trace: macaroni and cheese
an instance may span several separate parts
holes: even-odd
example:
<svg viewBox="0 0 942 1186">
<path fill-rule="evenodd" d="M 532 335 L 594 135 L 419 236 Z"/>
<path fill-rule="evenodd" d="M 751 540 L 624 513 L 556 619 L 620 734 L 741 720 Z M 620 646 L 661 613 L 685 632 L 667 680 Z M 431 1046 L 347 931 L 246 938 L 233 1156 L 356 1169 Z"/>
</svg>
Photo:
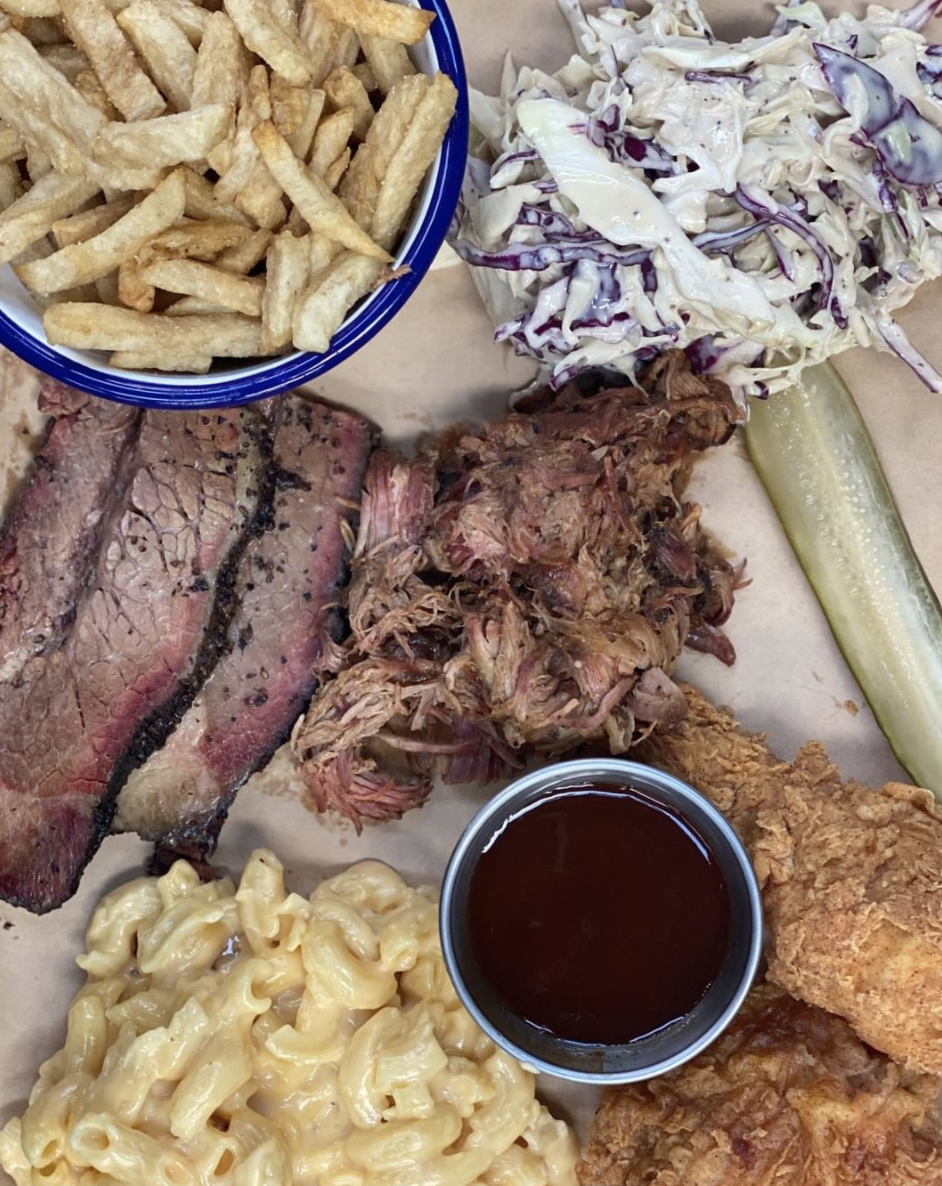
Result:
<svg viewBox="0 0 942 1186">
<path fill-rule="evenodd" d="M 0 1164 L 19 1186 L 352 1186 L 574 1186 L 577 1149 L 572 1132 L 535 1099 L 533 1077 L 485 1036 L 460 1003 L 446 973 L 439 944 L 436 891 L 410 888 L 395 871 L 378 862 L 365 861 L 323 882 L 308 899 L 286 890 L 281 863 L 271 852 L 259 849 L 250 858 L 237 890 L 229 879 L 202 884 L 192 868 L 181 860 L 164 877 L 135 880 L 103 898 L 89 925 L 87 953 L 78 959 L 88 978 L 70 1009 L 64 1048 L 42 1066 L 25 1112 L 0 1131 Z"/>
</svg>

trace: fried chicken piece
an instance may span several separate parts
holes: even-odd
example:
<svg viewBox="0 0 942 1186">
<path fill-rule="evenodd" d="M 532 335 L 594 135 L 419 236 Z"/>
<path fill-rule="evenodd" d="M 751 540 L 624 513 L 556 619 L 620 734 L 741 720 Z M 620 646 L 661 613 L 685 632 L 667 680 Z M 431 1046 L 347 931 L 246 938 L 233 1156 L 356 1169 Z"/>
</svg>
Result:
<svg viewBox="0 0 942 1186">
<path fill-rule="evenodd" d="M 772 985 L 755 988 L 732 1026 L 708 1051 L 675 1072 L 645 1083 L 607 1090 L 591 1129 L 589 1143 L 577 1172 L 581 1186 L 805 1186 L 897 1186 L 942 1181 L 942 1146 L 934 1107 L 940 1081 L 934 1076 L 908 1076 L 895 1064 L 861 1044 L 844 1021 L 798 1001 Z"/>
<path fill-rule="evenodd" d="M 715 708 L 693 688 L 684 687 L 689 712 L 686 721 L 660 731 L 644 743 L 640 756 L 698 787 L 727 815 L 750 851 L 760 884 L 771 940 L 768 952 L 770 978 L 796 996 L 846 1018 L 863 1040 L 914 1070 L 942 1073 L 942 815 L 929 792 L 894 782 L 876 790 L 842 778 L 819 742 L 807 743 L 791 765 L 775 759 L 761 735 L 743 732 L 729 713 Z"/>
</svg>

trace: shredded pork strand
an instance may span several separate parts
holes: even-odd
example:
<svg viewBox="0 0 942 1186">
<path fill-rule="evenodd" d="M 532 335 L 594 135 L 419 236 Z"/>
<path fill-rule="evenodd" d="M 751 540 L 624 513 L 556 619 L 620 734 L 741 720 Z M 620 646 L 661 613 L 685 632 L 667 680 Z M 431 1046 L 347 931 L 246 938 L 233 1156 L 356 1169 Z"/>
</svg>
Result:
<svg viewBox="0 0 942 1186">
<path fill-rule="evenodd" d="M 591 742 L 621 754 L 659 723 L 679 720 L 685 711 L 684 698 L 670 677 L 687 640 L 731 663 L 735 654 L 721 627 L 729 615 L 739 575 L 700 524 L 700 507 L 683 501 L 680 492 L 695 454 L 728 440 L 740 416 L 728 387 L 714 379 L 694 376 L 683 353 L 672 351 L 651 364 L 639 387 L 537 394 L 504 419 L 476 429 L 454 429 L 413 460 L 383 450 L 374 455 L 367 477 L 348 597 L 351 630 L 341 670 L 325 682 L 293 735 L 293 749 L 315 810 L 336 810 L 353 820 L 397 818 L 426 799 L 435 773 L 452 783 L 490 782 L 520 768 L 533 754 L 554 756 Z"/>
</svg>

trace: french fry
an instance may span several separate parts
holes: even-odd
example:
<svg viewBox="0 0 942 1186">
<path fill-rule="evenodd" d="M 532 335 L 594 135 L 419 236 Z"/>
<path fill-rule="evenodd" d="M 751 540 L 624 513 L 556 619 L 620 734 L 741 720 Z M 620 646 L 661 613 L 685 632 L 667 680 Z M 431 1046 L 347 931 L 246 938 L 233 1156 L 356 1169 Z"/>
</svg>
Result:
<svg viewBox="0 0 942 1186">
<path fill-rule="evenodd" d="M 31 293 L 32 299 L 41 311 L 63 299 L 99 301 L 99 295 L 94 285 L 84 285 L 64 293 L 47 296 Z M 15 266 L 47 258 L 54 252 L 55 247 L 47 235 L 33 243 L 11 261 Z"/>
<path fill-rule="evenodd" d="M 118 267 L 118 297 L 122 304 L 143 313 L 148 313 L 153 310 L 156 292 L 154 286 L 145 280 L 136 260 L 126 260 Z"/>
<path fill-rule="evenodd" d="M 58 44 L 40 48 L 39 52 L 43 59 L 62 74 L 74 84 L 79 75 L 91 70 L 91 65 L 86 55 L 74 45 L 66 44 Z"/>
<path fill-rule="evenodd" d="M 19 132 L 12 128 L 0 127 L 0 162 L 12 161 L 24 158 L 26 153 L 25 143 Z"/>
<path fill-rule="evenodd" d="M 311 92 L 308 87 L 295 87 L 278 74 L 272 74 L 269 81 L 269 92 L 272 111 L 272 120 L 279 131 L 286 139 L 298 130 L 305 118 L 307 109 L 311 105 L 306 101 Z"/>
<path fill-rule="evenodd" d="M 236 28 L 225 12 L 209 13 L 199 49 L 192 86 L 192 107 L 199 107 L 217 103 L 232 104 L 234 108 L 241 100 L 248 82 L 250 68 L 248 55 Z"/>
<path fill-rule="evenodd" d="M 0 217 L 20 196 L 21 188 L 19 171 L 14 161 L 2 161 L 0 165 Z M 2 241 L 2 221 L 0 221 L 0 241 Z"/>
<path fill-rule="evenodd" d="M 26 170 L 30 181 L 34 183 L 52 171 L 52 164 L 50 159 L 40 148 L 28 148 L 26 156 Z"/>
<path fill-rule="evenodd" d="M 56 221 L 67 216 L 80 207 L 98 192 L 98 185 L 81 177 L 71 177 L 50 173 L 39 181 L 27 192 L 7 206 L 0 215 L 0 265 L 9 262 L 32 243 L 47 235 Z"/>
<path fill-rule="evenodd" d="M 214 184 L 189 167 L 185 167 L 186 205 L 185 213 L 188 218 L 200 220 L 220 219 L 248 224 L 248 219 L 234 204 L 219 202 L 216 198 Z"/>
<path fill-rule="evenodd" d="M 268 75 L 264 67 L 259 65 L 253 68 L 250 72 L 244 98 L 238 113 L 234 138 L 228 147 L 229 166 L 222 171 L 215 188 L 216 201 L 234 202 L 236 198 L 247 186 L 259 154 L 252 136 L 255 127 L 271 118 L 271 108 Z M 211 158 L 211 162 L 215 164 L 216 158 Z"/>
<path fill-rule="evenodd" d="M 309 275 L 313 278 L 326 269 L 330 264 L 344 249 L 334 241 L 321 236 L 312 235 L 308 236 L 309 242 Z"/>
<path fill-rule="evenodd" d="M 415 74 L 416 70 L 404 46 L 400 43 L 359 31 L 360 44 L 377 86 L 386 95 L 404 78 Z"/>
<path fill-rule="evenodd" d="M 170 228 L 151 239 L 139 253 L 139 261 L 143 266 L 161 259 L 194 259 L 204 261 L 212 261 L 224 250 L 244 242 L 253 232 L 246 224 L 223 219 L 210 219 L 184 223 Z"/>
<path fill-rule="evenodd" d="M 219 201 L 231 201 L 257 225 L 270 230 L 279 228 L 285 222 L 286 212 L 281 199 L 281 189 L 263 163 L 252 137 L 253 130 L 260 123 L 272 117 L 269 77 L 265 67 L 260 65 L 251 69 L 239 115 L 234 138 L 224 146 L 228 167 L 217 182 L 216 195 Z M 217 166 L 222 162 L 220 156 L 210 156 L 210 162 Z"/>
<path fill-rule="evenodd" d="M 336 190 L 350 163 L 351 157 L 351 151 L 348 146 L 343 152 L 329 167 L 324 175 L 324 181 L 328 189 L 332 191 Z"/>
<path fill-rule="evenodd" d="M 353 66 L 360 50 L 356 32 L 347 26 L 333 20 L 309 0 L 303 8 L 299 24 L 299 33 L 312 66 L 312 82 L 315 87 L 320 87 L 331 72 L 339 66 Z"/>
<path fill-rule="evenodd" d="M 235 199 L 236 205 L 254 221 L 259 227 L 274 231 L 283 226 L 288 215 L 281 197 L 283 191 L 266 166 L 260 156 L 255 162 L 245 186 Z"/>
<path fill-rule="evenodd" d="M 395 85 L 376 114 L 365 141 L 358 149 L 350 167 L 339 187 L 340 196 L 353 217 L 366 231 L 370 228 L 381 183 L 390 161 L 404 138 L 430 85 L 427 76 L 419 74 L 402 79 Z"/>
<path fill-rule="evenodd" d="M 307 159 L 326 100 L 325 91 L 308 87 L 294 87 L 279 75 L 275 74 L 270 79 L 271 118 L 276 127 L 285 138 L 295 155 L 301 159 Z"/>
<path fill-rule="evenodd" d="M 301 296 L 307 284 L 310 264 L 310 244 L 307 236 L 297 238 L 288 230 L 284 230 L 274 241 L 268 253 L 266 279 L 261 311 L 262 322 L 261 345 L 266 354 L 277 352 L 290 345 L 295 314 Z"/>
<path fill-rule="evenodd" d="M 141 268 L 140 275 L 143 281 L 163 290 L 196 297 L 252 317 L 261 316 L 265 280 L 238 276 L 195 260 L 169 259 L 156 261 Z"/>
<path fill-rule="evenodd" d="M 100 298 L 96 286 L 92 284 L 77 286 L 79 287 L 59 293 L 42 296 L 38 294 L 31 294 L 32 299 L 39 309 L 43 311 L 55 304 L 65 301 L 80 302 L 99 302 Z M 17 262 L 26 262 L 25 257 Z"/>
<path fill-rule="evenodd" d="M 334 239 L 350 249 L 384 262 L 390 259 L 388 253 L 377 246 L 355 222 L 344 206 L 315 173 L 306 171 L 272 123 L 268 122 L 259 125 L 253 133 L 253 138 L 271 173 L 300 212 L 312 231 Z"/>
<path fill-rule="evenodd" d="M 63 303 L 52 307 L 44 314 L 44 325 L 49 343 L 78 349 L 162 352 L 169 364 L 173 356 L 202 354 L 218 357 L 259 357 L 261 328 L 259 320 L 234 314 L 169 318 L 159 314 L 143 314 L 120 308 L 103 308 L 95 304 Z"/>
<path fill-rule="evenodd" d="M 130 210 L 134 203 L 132 197 L 123 197 L 53 222 L 51 228 L 53 236 L 59 248 L 84 241 L 100 233 L 116 222 Z"/>
<path fill-rule="evenodd" d="M 150 0 L 133 0 L 130 4 L 117 15 L 117 23 L 128 37 L 146 66 L 151 77 L 178 113 L 188 110 L 192 101 L 197 54 L 182 29 L 168 13 Z"/>
<path fill-rule="evenodd" d="M 403 79 L 394 87 L 376 115 L 367 138 L 373 152 L 373 168 L 378 180 L 382 181 L 392 159 L 413 122 L 427 94 L 431 84 L 428 76 L 416 74 Z"/>
<path fill-rule="evenodd" d="M 108 120 L 119 120 L 120 116 L 98 79 L 94 72 L 90 68 L 76 75 L 74 86 L 78 92 Z"/>
<path fill-rule="evenodd" d="M 30 19 L 55 17 L 59 15 L 60 11 L 58 0 L 4 0 L 2 8 L 5 13 L 14 18 L 26 18 Z"/>
<path fill-rule="evenodd" d="M 235 274 L 246 275 L 259 263 L 264 259 L 273 236 L 271 231 L 263 228 L 250 234 L 243 242 L 224 249 L 216 258 L 215 263 L 217 267 Z"/>
<path fill-rule="evenodd" d="M 117 167 L 143 168 L 146 161 L 153 170 L 204 159 L 226 136 L 232 125 L 233 114 L 230 105 L 216 104 L 194 110 L 130 123 L 111 123 L 103 129 L 96 143 L 96 153 L 102 165 L 110 161 Z"/>
<path fill-rule="evenodd" d="M 125 119 L 135 121 L 159 116 L 166 108 L 163 97 L 138 64 L 132 48 L 103 0 L 59 0 L 62 15 L 73 41 L 85 53 L 108 96 Z"/>
<path fill-rule="evenodd" d="M 271 14 L 277 24 L 289 34 L 293 39 L 299 36 L 299 14 L 294 0 L 269 0 L 269 6 Z"/>
<path fill-rule="evenodd" d="M 371 226 L 371 236 L 388 250 L 395 245 L 417 192 L 444 139 L 455 112 L 458 97 L 456 88 L 448 77 L 440 73 L 435 76 L 409 128 L 389 164 L 381 183 Z"/>
<path fill-rule="evenodd" d="M 348 108 L 354 112 L 355 120 L 353 132 L 360 141 L 365 139 L 374 116 L 374 110 L 367 91 L 357 76 L 348 67 L 338 67 L 325 80 L 324 89 L 328 98 L 337 110 Z"/>
<path fill-rule="evenodd" d="M 225 0 L 225 9 L 238 30 L 246 46 L 271 66 L 272 70 L 282 75 L 293 85 L 302 86 L 310 83 L 312 74 L 311 66 L 301 47 L 300 40 L 278 22 L 265 0 Z"/>
<path fill-rule="evenodd" d="M 156 189 L 110 227 L 87 241 L 73 244 L 61 249 L 48 259 L 20 267 L 16 274 L 30 289 L 43 293 L 55 292 L 104 277 L 119 267 L 125 260 L 135 258 L 149 240 L 175 223 L 183 214 L 185 202 L 185 185 L 182 170 L 177 170 L 158 185 Z"/>
<path fill-rule="evenodd" d="M 101 303 L 102 298 L 95 284 L 87 284 L 65 291 L 45 296 L 34 293 L 29 294 L 40 311 L 44 311 L 53 305 L 65 301 L 76 301 Z M 55 247 L 47 236 L 32 245 L 12 262 L 15 266 L 47 258 L 55 251 Z M 97 285 L 103 285 L 105 281 L 99 281 Z"/>
<path fill-rule="evenodd" d="M 346 251 L 336 257 L 327 268 L 316 276 L 299 303 L 293 328 L 293 341 L 296 349 L 318 353 L 326 352 L 334 335 L 340 327 L 351 307 L 369 291 L 380 277 L 383 267 L 376 259 Z"/>
<path fill-rule="evenodd" d="M 310 169 L 322 178 L 331 166 L 347 147 L 356 121 L 356 115 L 352 108 L 344 108 L 321 120 L 315 136 L 310 161 Z"/>
<path fill-rule="evenodd" d="M 0 116 L 8 126 L 15 128 L 30 143 L 42 148 L 49 156 L 58 172 L 78 177 L 86 174 L 93 143 L 105 121 L 101 113 L 88 103 L 63 75 L 46 62 L 23 35 L 12 29 L 0 33 Z"/>
<path fill-rule="evenodd" d="M 108 364 L 114 368 L 132 371 L 147 370 L 204 374 L 211 369 L 213 359 L 211 354 L 179 355 L 168 357 L 163 350 L 116 351 L 112 353 Z"/>
<path fill-rule="evenodd" d="M 338 188 L 338 193 L 354 220 L 366 230 L 371 224 L 380 182 L 376 172 L 374 145 L 366 142 L 359 146 L 347 171 Z"/>
<path fill-rule="evenodd" d="M 98 181 L 107 200 L 111 200 L 122 193 L 134 191 L 143 192 L 153 190 L 168 175 L 169 169 L 165 167 L 149 168 L 138 168 L 131 166 L 106 166 L 97 161 L 91 160 L 87 162 L 86 173 L 89 178 Z"/>
<path fill-rule="evenodd" d="M 97 295 L 98 300 L 101 304 L 117 308 L 122 307 L 119 290 L 117 269 L 97 279 L 92 283 Z"/>
<path fill-rule="evenodd" d="M 376 36 L 406 44 L 416 44 L 424 38 L 434 19 L 435 15 L 425 10 L 386 0 L 314 0 L 318 7 L 334 20 L 354 28 L 358 33 Z"/>
<path fill-rule="evenodd" d="M 370 94 L 379 89 L 379 86 L 376 75 L 368 62 L 360 62 L 351 67 L 353 73 L 359 80 L 366 91 Z"/>
<path fill-rule="evenodd" d="M 165 310 L 164 315 L 170 317 L 216 314 L 225 314 L 231 311 L 198 297 L 186 296 L 176 301 Z"/>
<path fill-rule="evenodd" d="M 14 266 L 47 258 L 54 252 L 55 248 L 47 234 L 30 244 L 11 261 Z"/>
<path fill-rule="evenodd" d="M 151 0 L 160 10 L 172 18 L 187 37 L 194 49 L 198 49 L 204 36 L 212 13 L 206 8 L 198 5 L 190 0 Z"/>
<path fill-rule="evenodd" d="M 41 17 L 29 18 L 24 31 L 29 41 L 41 51 L 46 47 L 67 45 L 68 39 L 60 19 L 56 17 Z"/>
</svg>

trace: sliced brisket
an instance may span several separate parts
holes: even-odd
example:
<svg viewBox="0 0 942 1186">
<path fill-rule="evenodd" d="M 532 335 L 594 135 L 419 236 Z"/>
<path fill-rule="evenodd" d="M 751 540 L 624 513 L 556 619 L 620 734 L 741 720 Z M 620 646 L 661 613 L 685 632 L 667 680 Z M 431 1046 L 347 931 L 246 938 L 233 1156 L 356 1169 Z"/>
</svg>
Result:
<svg viewBox="0 0 942 1186">
<path fill-rule="evenodd" d="M 115 825 L 118 830 L 133 831 L 195 858 L 212 851 L 228 806 L 239 786 L 275 752 L 305 708 L 317 684 L 317 674 L 335 664 L 339 625 L 336 610 L 353 530 L 346 525 L 358 507 L 363 476 L 374 442 L 373 430 L 362 418 L 293 397 L 284 400 L 274 442 L 275 486 L 272 519 L 265 532 L 250 542 L 239 565 L 235 591 L 239 606 L 229 628 L 228 648 L 167 744 L 130 776 L 119 797 Z"/>
<path fill-rule="evenodd" d="M 73 893 L 82 870 L 110 826 L 114 796 L 129 767 L 163 739 L 208 668 L 214 638 L 213 615 L 218 613 L 217 582 L 230 580 L 257 505 L 261 457 L 255 413 L 235 410 L 219 413 L 146 413 L 135 448 L 126 459 L 125 498 L 103 525 L 101 552 L 70 632 L 60 648 L 31 661 L 16 684 L 0 685 L 0 897 L 40 913 L 58 906 Z"/>
<path fill-rule="evenodd" d="M 0 684 L 17 680 L 30 658 L 59 646 L 75 614 L 76 602 L 89 579 L 97 559 L 103 525 L 111 508 L 119 504 L 125 493 L 121 483 L 122 461 L 136 437 L 141 416 L 137 410 L 88 396 L 47 379 L 40 394 L 40 407 L 52 417 L 29 481 L 0 531 Z"/>
</svg>

